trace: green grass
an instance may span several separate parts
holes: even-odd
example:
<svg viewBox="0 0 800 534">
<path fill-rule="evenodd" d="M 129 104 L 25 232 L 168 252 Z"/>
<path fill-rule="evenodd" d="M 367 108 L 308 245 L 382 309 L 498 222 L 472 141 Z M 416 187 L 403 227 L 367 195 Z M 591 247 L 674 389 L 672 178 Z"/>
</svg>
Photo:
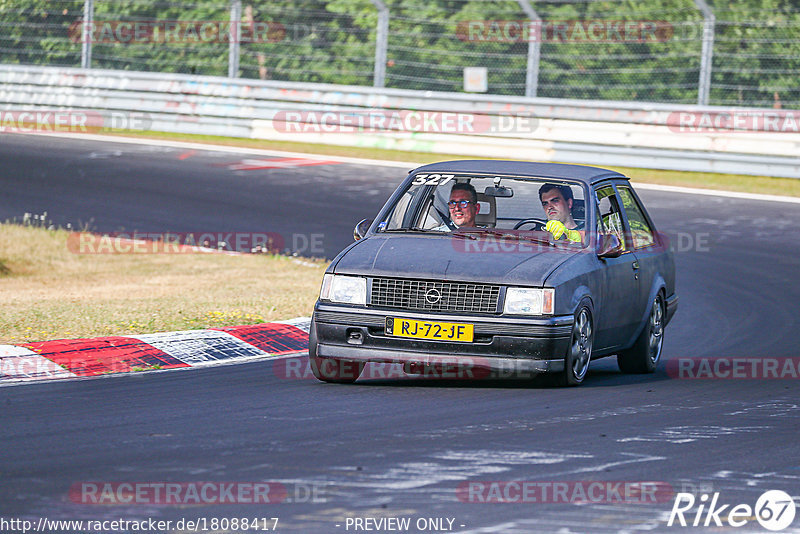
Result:
<svg viewBox="0 0 800 534">
<path fill-rule="evenodd" d="M 259 323 L 310 315 L 327 262 L 261 254 L 230 255 L 213 253 L 175 254 L 76 254 L 67 248 L 68 232 L 0 223 L 0 343 L 16 344 L 35 341 L 158 332 Z"/>
<path fill-rule="evenodd" d="M 370 148 L 350 147 L 282 141 L 274 141 L 216 136 L 157 132 L 129 133 L 118 134 L 127 137 L 176 140 L 230 146 L 360 158 L 381 160 L 398 161 L 421 164 L 454 159 L 465 159 L 470 156 L 451 154 L 437 154 Z M 782 178 L 744 175 L 631 168 L 614 166 L 614 170 L 620 171 L 630 177 L 633 182 L 744 192 L 800 197 L 800 179 Z"/>
</svg>

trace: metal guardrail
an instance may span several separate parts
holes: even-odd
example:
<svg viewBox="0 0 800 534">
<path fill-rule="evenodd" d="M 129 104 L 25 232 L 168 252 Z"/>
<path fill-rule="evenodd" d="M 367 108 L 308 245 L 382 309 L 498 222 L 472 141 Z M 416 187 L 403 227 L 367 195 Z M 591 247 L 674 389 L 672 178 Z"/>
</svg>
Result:
<svg viewBox="0 0 800 534">
<path fill-rule="evenodd" d="M 270 139 L 365 147 L 390 148 L 439 153 L 581 163 L 601 165 L 777 176 L 800 178 L 800 134 L 759 131 L 731 132 L 680 132 L 676 124 L 680 113 L 716 115 L 731 112 L 730 108 L 618 102 L 505 97 L 320 84 L 308 84 L 172 74 L 66 68 L 0 65 L 0 111 L 43 109 L 90 110 L 102 114 L 139 112 L 148 116 L 148 130 Z M 400 129 L 354 132 L 293 128 L 285 122 L 288 111 L 300 117 L 328 112 L 343 118 L 366 113 L 414 112 L 463 113 L 496 124 L 498 120 L 523 118 L 527 127 L 501 131 L 412 131 Z M 750 110 L 756 114 L 773 110 Z"/>
</svg>

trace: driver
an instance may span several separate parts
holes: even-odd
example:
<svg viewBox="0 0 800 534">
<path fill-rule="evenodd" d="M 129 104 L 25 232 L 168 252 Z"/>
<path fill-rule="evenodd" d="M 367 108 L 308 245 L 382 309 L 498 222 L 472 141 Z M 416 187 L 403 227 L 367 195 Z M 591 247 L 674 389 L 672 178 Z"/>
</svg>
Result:
<svg viewBox="0 0 800 534">
<path fill-rule="evenodd" d="M 546 183 L 539 190 L 539 197 L 548 220 L 545 229 L 551 233 L 556 240 L 564 236 L 571 242 L 582 242 L 582 237 L 580 231 L 583 225 L 577 225 L 572 216 L 573 194 L 570 186 Z"/>
<path fill-rule="evenodd" d="M 471 184 L 465 183 L 457 183 L 452 186 L 448 203 L 448 207 L 451 221 L 458 227 L 476 227 L 475 219 L 480 210 L 480 206 L 477 199 L 477 193 L 475 189 Z M 450 229 L 445 223 L 433 229 L 437 231 L 450 231 Z"/>
</svg>

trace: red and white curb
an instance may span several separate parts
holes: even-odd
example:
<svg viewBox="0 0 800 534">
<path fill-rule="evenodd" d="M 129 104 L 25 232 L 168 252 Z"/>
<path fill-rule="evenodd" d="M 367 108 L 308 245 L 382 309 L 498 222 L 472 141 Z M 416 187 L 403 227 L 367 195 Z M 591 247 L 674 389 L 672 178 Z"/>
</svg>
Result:
<svg viewBox="0 0 800 534">
<path fill-rule="evenodd" d="M 77 378 L 142 371 L 229 364 L 307 352 L 310 317 L 304 317 L 285 321 L 241 326 L 138 335 L 112 336 L 88 339 L 57 340 L 17 345 L 0 345 L 0 385 L 41 380 Z"/>
</svg>

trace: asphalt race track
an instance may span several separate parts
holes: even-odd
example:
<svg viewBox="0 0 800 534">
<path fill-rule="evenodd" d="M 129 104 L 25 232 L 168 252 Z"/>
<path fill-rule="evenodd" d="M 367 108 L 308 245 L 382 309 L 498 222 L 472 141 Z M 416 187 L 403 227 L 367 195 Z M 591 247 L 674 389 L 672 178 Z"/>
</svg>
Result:
<svg viewBox="0 0 800 534">
<path fill-rule="evenodd" d="M 665 361 L 654 376 L 621 375 L 612 358 L 593 363 L 583 387 L 567 389 L 515 380 L 466 382 L 371 378 L 347 387 L 287 376 L 287 359 L 188 371 L 171 371 L 1 388 L 0 516 L 32 519 L 116 519 L 279 518 L 277 532 L 355 532 L 345 518 L 410 518 L 413 532 L 538 532 L 699 531 L 703 528 L 666 527 L 676 491 L 719 496 L 719 504 L 754 504 L 766 490 L 783 490 L 798 500 L 800 493 L 798 379 L 686 379 L 667 372 Z M 56 223 L 88 223 L 96 230 L 281 232 L 324 235 L 324 256 L 331 257 L 351 240 L 352 227 L 361 217 L 372 217 L 405 173 L 402 169 L 344 164 L 232 171 L 231 165 L 253 156 L 107 143 L 28 136 L 3 136 L 0 146 L 0 220 L 46 210 Z M 671 236 L 677 247 L 679 311 L 667 330 L 663 358 L 770 358 L 797 363 L 800 255 L 800 206 L 789 204 L 653 191 L 639 191 L 661 231 Z M 279 504 L 85 504 L 69 490 L 86 481 L 122 483 L 275 482 L 287 491 Z M 552 498 L 547 502 L 474 502 L 488 494 L 459 492 L 467 483 L 505 483 L 511 481 L 583 485 L 593 482 L 659 482 L 672 490 L 666 497 L 643 502 Z M 764 532 L 752 517 L 744 528 L 725 527 L 725 531 Z M 696 506 L 685 514 L 690 525 L 695 518 Z M 800 531 L 799 518 L 785 531 Z M 420 517 L 444 520 L 418 524 Z"/>
<path fill-rule="evenodd" d="M 102 143 L 35 136 L 5 136 L 0 143 L 2 162 L 0 189 L 0 219 L 21 218 L 26 212 L 39 214 L 46 211 L 54 223 L 101 232 L 166 232 L 185 233 L 268 232 L 280 234 L 287 248 L 302 255 L 331 258 L 352 241 L 353 227 L 362 218 L 374 216 L 409 169 L 337 164 L 294 167 L 283 158 L 272 158 L 278 168 L 261 168 L 269 165 L 268 159 L 253 155 L 211 151 L 205 152 L 164 147 L 115 143 Z M 318 247 L 311 251 L 312 235 Z"/>
</svg>

